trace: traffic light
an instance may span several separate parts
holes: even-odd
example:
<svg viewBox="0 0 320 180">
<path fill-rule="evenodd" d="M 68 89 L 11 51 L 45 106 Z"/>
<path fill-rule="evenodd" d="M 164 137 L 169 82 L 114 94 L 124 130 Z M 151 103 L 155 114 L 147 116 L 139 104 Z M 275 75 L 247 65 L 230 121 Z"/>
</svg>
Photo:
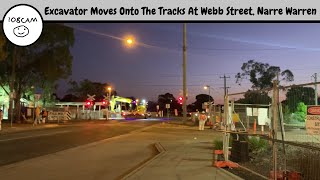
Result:
<svg viewBox="0 0 320 180">
<path fill-rule="evenodd" d="M 179 104 L 183 104 L 183 97 L 180 96 L 178 99 Z"/>
<path fill-rule="evenodd" d="M 109 101 L 104 99 L 102 101 L 102 106 L 107 106 L 109 103 Z"/>
<path fill-rule="evenodd" d="M 85 105 L 86 108 L 91 108 L 93 106 L 93 102 L 89 100 L 86 100 Z"/>
</svg>

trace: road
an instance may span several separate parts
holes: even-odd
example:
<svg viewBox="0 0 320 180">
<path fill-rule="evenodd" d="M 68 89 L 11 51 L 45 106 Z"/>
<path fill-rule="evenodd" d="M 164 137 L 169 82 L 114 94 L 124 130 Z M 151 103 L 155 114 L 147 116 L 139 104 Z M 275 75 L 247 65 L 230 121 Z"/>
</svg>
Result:
<svg viewBox="0 0 320 180">
<path fill-rule="evenodd" d="M 4 134 L 0 134 L 0 166 L 1 166 L 29 159 L 44 155 L 50 154 L 67 149 L 97 141 L 124 134 L 158 123 L 160 121 L 151 119 L 145 120 L 132 120 L 128 121 L 124 120 L 120 121 L 97 121 L 67 125 L 62 125 L 56 128 L 51 128 Z"/>
</svg>

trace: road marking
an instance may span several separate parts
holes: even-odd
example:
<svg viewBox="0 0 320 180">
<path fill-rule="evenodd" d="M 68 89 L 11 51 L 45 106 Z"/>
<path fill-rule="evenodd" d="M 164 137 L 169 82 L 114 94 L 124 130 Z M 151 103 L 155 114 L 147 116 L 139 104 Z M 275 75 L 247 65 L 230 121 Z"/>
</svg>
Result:
<svg viewBox="0 0 320 180">
<path fill-rule="evenodd" d="M 13 138 L 9 139 L 4 139 L 0 140 L 0 142 L 13 141 L 13 140 L 26 139 L 31 138 L 44 136 L 48 136 L 53 135 L 66 133 L 71 132 L 73 131 L 69 130 L 67 131 L 63 131 L 51 133 L 44 134 L 34 135 L 22 137 Z"/>
</svg>

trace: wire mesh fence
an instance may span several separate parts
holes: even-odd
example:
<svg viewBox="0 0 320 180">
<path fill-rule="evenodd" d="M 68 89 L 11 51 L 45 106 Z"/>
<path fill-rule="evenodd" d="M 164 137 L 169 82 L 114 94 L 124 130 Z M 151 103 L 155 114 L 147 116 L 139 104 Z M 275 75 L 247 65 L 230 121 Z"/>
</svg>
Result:
<svg viewBox="0 0 320 180">
<path fill-rule="evenodd" d="M 274 87 L 268 89 L 230 94 L 227 96 L 224 109 L 228 108 L 227 113 L 223 113 L 227 118 L 223 119 L 222 128 L 227 132 L 233 134 L 231 140 L 229 140 L 232 151 L 230 160 L 237 161 L 242 166 L 247 168 L 255 172 L 265 178 L 276 179 L 320 179 L 320 171 L 317 170 L 320 165 L 320 108 L 314 108 L 318 103 L 318 99 L 316 95 L 314 83 L 303 84 L 290 86 L 280 86 L 274 83 Z M 246 158 L 246 150 L 249 158 Z M 311 110 L 314 114 L 310 114 Z"/>
</svg>

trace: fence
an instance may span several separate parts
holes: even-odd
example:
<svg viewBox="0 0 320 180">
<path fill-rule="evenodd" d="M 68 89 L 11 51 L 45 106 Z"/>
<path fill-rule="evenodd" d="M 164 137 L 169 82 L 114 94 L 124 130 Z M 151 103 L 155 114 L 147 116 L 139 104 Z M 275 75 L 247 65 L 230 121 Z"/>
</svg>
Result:
<svg viewBox="0 0 320 180">
<path fill-rule="evenodd" d="M 278 81 L 274 81 L 273 87 L 267 89 L 229 94 L 225 97 L 224 112 L 224 117 L 221 126 L 224 131 L 224 156 L 226 160 L 229 160 L 228 154 L 230 143 L 233 148 L 243 146 L 240 142 L 246 142 L 248 146 L 250 161 L 247 157 L 242 160 L 231 155 L 230 159 L 239 161 L 240 166 L 255 172 L 266 179 L 320 179 L 320 171 L 317 170 L 320 165 L 320 109 L 314 108 L 312 112 L 316 113 L 308 116 L 307 108 L 318 104 L 314 86 L 320 83 L 314 83 L 286 86 L 282 86 L 278 85 Z M 233 153 L 240 155 L 242 153 L 232 150 Z M 235 119 L 239 120 L 236 123 Z"/>
</svg>

